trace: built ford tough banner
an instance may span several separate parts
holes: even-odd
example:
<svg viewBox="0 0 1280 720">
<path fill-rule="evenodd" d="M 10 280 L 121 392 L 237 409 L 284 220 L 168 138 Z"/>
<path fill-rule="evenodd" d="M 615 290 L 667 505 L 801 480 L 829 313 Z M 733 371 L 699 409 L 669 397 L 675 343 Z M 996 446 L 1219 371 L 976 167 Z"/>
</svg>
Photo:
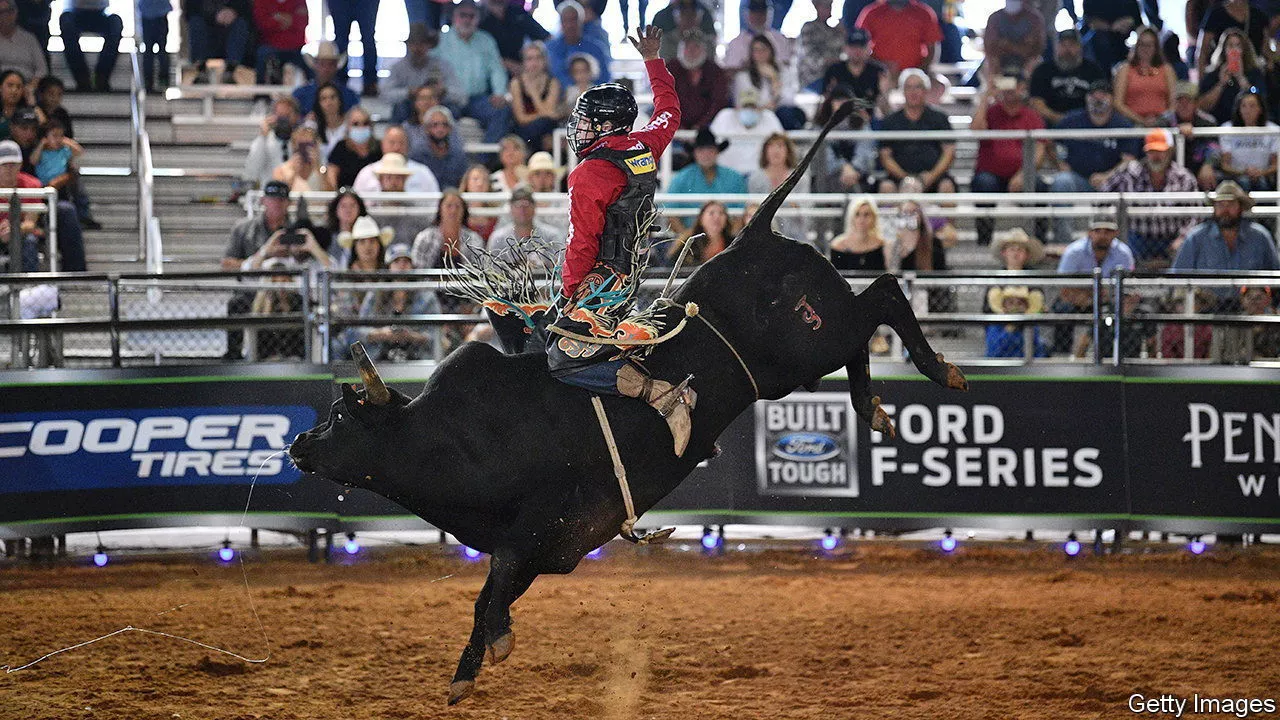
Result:
<svg viewBox="0 0 1280 720">
<path fill-rule="evenodd" d="M 655 510 L 723 522 L 803 522 L 868 527 L 953 525 L 1035 527 L 1150 527 L 1196 532 L 1245 528 L 1280 529 L 1280 383 L 1258 370 L 1197 367 L 1194 378 L 1165 369 L 1022 368 L 970 374 L 970 393 L 948 392 L 895 366 L 883 366 L 872 387 L 898 428 L 895 440 L 871 432 L 852 412 L 844 380 L 827 380 L 818 390 L 758 403 L 736 420 L 720 439 L 722 454 L 698 469 Z M 248 510 L 247 524 L 275 529 L 418 523 L 392 502 L 298 473 L 281 451 L 294 436 L 326 417 L 338 387 L 326 367 L 265 365 L 228 372 L 228 368 L 0 373 L 0 536 L 17 536 L 56 526 L 68 530 L 237 520 Z M 388 372 L 397 388 L 416 395 L 422 380 L 395 381 L 395 367 Z M 613 428 L 624 444 L 626 428 Z"/>
</svg>

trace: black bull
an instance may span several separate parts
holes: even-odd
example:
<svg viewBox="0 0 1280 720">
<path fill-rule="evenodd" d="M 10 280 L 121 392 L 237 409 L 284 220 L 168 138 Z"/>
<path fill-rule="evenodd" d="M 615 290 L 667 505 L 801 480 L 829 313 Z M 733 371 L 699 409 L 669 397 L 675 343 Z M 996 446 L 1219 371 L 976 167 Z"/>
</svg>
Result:
<svg viewBox="0 0 1280 720">
<path fill-rule="evenodd" d="M 616 536 L 626 515 L 609 454 L 586 391 L 552 379 L 542 352 L 505 356 L 487 345 L 471 343 L 459 348 L 441 364 L 418 397 L 411 399 L 382 385 L 370 364 L 363 394 L 346 384 L 326 423 L 299 436 L 288 451 L 300 469 L 381 494 L 472 547 L 492 555 L 488 577 L 476 601 L 473 630 L 450 687 L 450 704 L 468 696 L 484 658 L 498 664 L 514 649 L 509 608 L 541 573 L 570 573 L 583 556 Z M 645 364 L 654 376 L 675 381 L 693 373 L 698 397 L 690 443 L 683 457 L 675 457 L 667 424 L 650 406 L 631 398 L 603 397 L 639 516 L 680 484 L 700 461 L 713 456 L 716 439 L 730 423 L 756 400 L 753 378 L 761 398 L 778 399 L 842 367 L 847 367 L 853 408 L 873 427 L 893 434 L 892 425 L 869 392 L 868 342 L 878 325 L 889 324 L 904 341 L 919 371 L 937 383 L 956 388 L 967 387 L 961 372 L 932 351 L 894 277 L 885 274 L 857 296 L 826 259 L 811 248 L 772 232 L 771 219 L 822 143 L 821 135 L 789 179 L 768 197 L 752 221 L 726 250 L 697 270 L 673 295 L 680 307 L 692 301 L 725 339 L 694 317 L 679 335 L 656 348 Z M 823 135 L 846 115 L 840 112 L 823 131 Z"/>
</svg>

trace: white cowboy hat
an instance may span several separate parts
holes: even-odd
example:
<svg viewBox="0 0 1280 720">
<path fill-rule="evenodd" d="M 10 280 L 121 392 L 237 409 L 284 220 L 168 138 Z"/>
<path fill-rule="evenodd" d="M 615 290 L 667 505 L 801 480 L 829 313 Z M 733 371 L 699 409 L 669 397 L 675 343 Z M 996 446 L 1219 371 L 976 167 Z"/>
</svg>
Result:
<svg viewBox="0 0 1280 720">
<path fill-rule="evenodd" d="M 398 153 L 387 153 L 382 158 L 374 167 L 375 174 L 380 175 L 401 175 L 408 176 L 414 173 L 407 165 L 406 157 Z"/>
<path fill-rule="evenodd" d="M 563 169 L 557 167 L 551 154 L 545 151 L 539 151 L 530 156 L 526 166 L 528 172 L 543 171 L 553 171 L 558 177 L 563 174 Z"/>
<path fill-rule="evenodd" d="M 1003 262 L 1002 251 L 1005 246 L 1012 244 L 1023 245 L 1027 250 L 1029 255 L 1027 265 L 1034 265 L 1045 258 L 1045 249 L 1042 243 L 1037 238 L 1030 236 L 1021 228 L 1013 228 L 997 238 L 992 247 L 992 254 L 997 261 Z"/>
<path fill-rule="evenodd" d="M 347 61 L 347 56 L 339 52 L 335 43 L 331 41 L 321 41 L 318 46 L 315 55 L 304 53 L 304 60 L 308 66 L 313 69 L 317 60 L 336 60 L 339 67 L 345 65 Z"/>
<path fill-rule="evenodd" d="M 380 240 L 381 246 L 385 248 L 394 239 L 395 229 L 390 227 L 379 228 L 376 221 L 368 216 L 360 216 L 355 222 L 350 232 L 345 231 L 339 234 L 337 238 L 338 244 L 345 249 L 349 249 L 354 246 L 357 240 L 376 237 Z"/>
<path fill-rule="evenodd" d="M 1016 299 L 1022 299 L 1028 307 L 1022 313 L 1029 314 L 1039 314 L 1043 309 L 1043 293 L 1038 290 L 1031 290 L 1026 286 L 1008 286 L 1006 287 L 993 287 L 988 292 L 988 302 L 993 313 L 1005 314 L 1004 306 L 1005 300 Z"/>
</svg>

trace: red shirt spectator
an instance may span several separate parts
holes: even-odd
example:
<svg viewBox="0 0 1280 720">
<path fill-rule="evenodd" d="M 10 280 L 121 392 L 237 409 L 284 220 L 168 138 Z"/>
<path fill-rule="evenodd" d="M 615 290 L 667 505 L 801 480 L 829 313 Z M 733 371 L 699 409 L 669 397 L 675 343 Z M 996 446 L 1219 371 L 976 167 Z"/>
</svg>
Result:
<svg viewBox="0 0 1280 720">
<path fill-rule="evenodd" d="M 253 17 L 262 44 L 279 49 L 301 49 L 306 42 L 305 33 L 308 22 L 308 13 L 306 0 L 256 0 L 253 4 Z"/>
<path fill-rule="evenodd" d="M 1018 89 L 1001 92 L 1001 100 L 985 108 L 985 127 L 977 117 L 971 129 L 1010 130 L 1033 130 L 1044 129 L 1044 119 L 1022 100 L 1024 84 L 1020 83 Z M 1018 139 L 981 140 L 974 172 L 987 172 L 1007 181 L 1020 172 L 1023 164 L 1022 140 Z M 985 102 L 985 98 L 980 97 L 979 102 Z"/>
<path fill-rule="evenodd" d="M 695 129 L 709 125 L 719 111 L 732 105 L 730 92 L 733 82 L 731 77 L 710 57 L 699 38 L 682 40 L 678 48 L 679 58 L 668 62 L 682 114 L 681 129 Z"/>
<path fill-rule="evenodd" d="M 888 66 L 895 82 L 901 70 L 913 67 L 927 69 L 936 57 L 938 45 L 943 39 L 937 16 L 932 9 L 918 0 L 879 0 L 874 4 L 865 8 L 858 17 L 856 25 L 869 33 L 873 39 L 872 57 Z"/>
</svg>

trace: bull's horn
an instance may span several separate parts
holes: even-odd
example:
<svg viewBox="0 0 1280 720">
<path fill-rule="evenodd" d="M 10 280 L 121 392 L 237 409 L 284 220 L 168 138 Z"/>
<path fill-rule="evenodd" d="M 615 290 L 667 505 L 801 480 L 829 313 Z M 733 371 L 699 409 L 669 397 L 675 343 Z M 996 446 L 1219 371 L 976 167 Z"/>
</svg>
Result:
<svg viewBox="0 0 1280 720">
<path fill-rule="evenodd" d="M 357 364 L 365 389 L 367 398 L 372 405 L 386 405 L 390 400 L 390 393 L 367 354 L 361 342 L 356 342 L 351 347 L 352 355 Z"/>
</svg>

